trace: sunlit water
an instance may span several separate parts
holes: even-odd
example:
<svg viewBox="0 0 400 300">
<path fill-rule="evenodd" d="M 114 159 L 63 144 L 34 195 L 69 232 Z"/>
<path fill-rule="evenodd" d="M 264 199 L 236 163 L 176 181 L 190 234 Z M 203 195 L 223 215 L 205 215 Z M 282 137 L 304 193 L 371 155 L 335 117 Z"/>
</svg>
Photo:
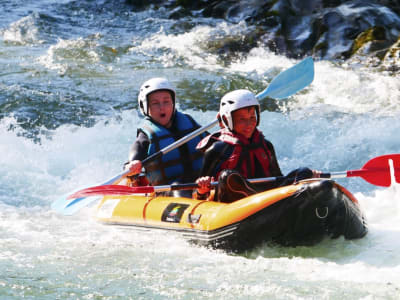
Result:
<svg viewBox="0 0 400 300">
<path fill-rule="evenodd" d="M 238 256 L 194 246 L 172 235 L 122 229 L 98 224 L 91 217 L 92 209 L 88 208 L 73 216 L 65 217 L 51 211 L 50 204 L 60 196 L 81 187 L 92 186 L 120 173 L 141 118 L 136 110 L 137 89 L 144 80 L 154 76 L 167 76 L 177 87 L 179 106 L 205 126 L 215 118 L 219 98 L 224 92 L 237 88 L 249 88 L 256 92 L 262 90 L 274 76 L 298 62 L 274 54 L 263 48 L 255 48 L 249 54 L 227 64 L 206 47 L 207 43 L 232 35 L 245 34 L 250 29 L 243 23 L 232 25 L 221 21 L 200 19 L 174 21 L 163 18 L 165 10 L 150 10 L 136 13 L 122 3 L 97 2 L 47 1 L 29 1 L 21 7 L 17 1 L 1 1 L 0 42 L 0 299 L 211 299 L 400 299 L 400 187 L 396 186 L 386 189 L 369 184 L 359 177 L 338 180 L 358 198 L 369 222 L 369 234 L 357 241 L 327 240 L 314 247 L 281 248 L 264 245 Z M 356 66 L 318 60 L 315 79 L 311 86 L 289 99 L 281 101 L 264 100 L 260 128 L 275 147 L 284 174 L 301 165 L 328 172 L 358 169 L 375 156 L 400 152 L 400 81 L 398 77 Z"/>
</svg>

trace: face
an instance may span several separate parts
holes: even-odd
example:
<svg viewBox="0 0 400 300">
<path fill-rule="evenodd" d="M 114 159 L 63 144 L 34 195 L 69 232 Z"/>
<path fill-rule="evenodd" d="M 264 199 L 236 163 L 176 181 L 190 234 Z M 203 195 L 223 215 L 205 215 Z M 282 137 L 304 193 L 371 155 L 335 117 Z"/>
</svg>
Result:
<svg viewBox="0 0 400 300">
<path fill-rule="evenodd" d="M 251 137 L 255 129 L 257 124 L 257 121 L 256 110 L 254 106 L 252 107 L 246 107 L 232 112 L 233 124 L 233 128 L 235 132 L 240 134 L 247 138 Z"/>
<path fill-rule="evenodd" d="M 171 118 L 172 118 L 174 106 L 173 104 L 173 100 L 170 93 L 167 91 L 157 91 L 148 95 L 149 115 L 153 120 L 165 127 L 170 127 L 172 122 Z"/>
</svg>

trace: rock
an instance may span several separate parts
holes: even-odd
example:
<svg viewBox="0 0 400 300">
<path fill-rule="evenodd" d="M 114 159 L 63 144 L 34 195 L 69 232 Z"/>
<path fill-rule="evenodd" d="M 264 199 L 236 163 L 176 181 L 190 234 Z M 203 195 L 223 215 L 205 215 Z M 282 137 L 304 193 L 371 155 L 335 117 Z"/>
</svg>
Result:
<svg viewBox="0 0 400 300">
<path fill-rule="evenodd" d="M 391 46 L 384 57 L 382 64 L 382 65 L 385 69 L 386 70 L 392 73 L 398 73 L 400 70 L 400 36 L 396 43 Z"/>
<path fill-rule="evenodd" d="M 386 36 L 386 31 L 384 27 L 380 26 L 374 26 L 359 34 L 353 42 L 352 50 L 351 51 L 351 55 L 358 53 L 365 54 L 375 52 L 377 52 L 390 46 L 387 41 Z"/>
<path fill-rule="evenodd" d="M 196 1 L 182 0 L 171 0 L 167 1 L 159 0 L 125 0 L 137 9 L 152 5 L 167 7 L 170 11 L 169 17 L 180 21 L 185 17 L 198 16 L 220 18 L 233 23 L 237 23 L 245 21 L 250 28 L 255 28 L 246 36 L 230 36 L 217 42 L 210 42 L 208 46 L 212 52 L 216 52 L 225 58 L 239 53 L 248 51 L 256 45 L 261 44 L 278 53 L 297 58 L 309 55 L 324 59 L 347 59 L 355 55 L 367 55 L 376 56 L 381 60 L 385 55 L 384 49 L 397 42 L 400 31 L 400 4 L 398 0 L 376 0 L 372 1 L 356 0 L 216 0 L 200 0 Z"/>
</svg>

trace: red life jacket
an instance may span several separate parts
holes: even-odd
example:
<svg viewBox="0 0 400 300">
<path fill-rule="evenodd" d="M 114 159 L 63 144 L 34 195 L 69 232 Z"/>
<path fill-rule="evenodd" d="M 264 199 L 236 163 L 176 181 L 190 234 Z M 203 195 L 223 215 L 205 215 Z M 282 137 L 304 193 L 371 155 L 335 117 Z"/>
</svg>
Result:
<svg viewBox="0 0 400 300">
<path fill-rule="evenodd" d="M 220 135 L 215 138 L 229 144 L 233 145 L 234 149 L 232 155 L 225 161 L 221 164 L 220 171 L 227 169 L 234 169 L 241 173 L 246 178 L 254 178 L 256 175 L 256 164 L 261 164 L 265 177 L 271 177 L 271 172 L 270 168 L 271 164 L 271 152 L 267 145 L 267 144 L 262 133 L 256 129 L 250 140 L 239 134 L 233 133 L 225 128 L 220 131 Z"/>
</svg>

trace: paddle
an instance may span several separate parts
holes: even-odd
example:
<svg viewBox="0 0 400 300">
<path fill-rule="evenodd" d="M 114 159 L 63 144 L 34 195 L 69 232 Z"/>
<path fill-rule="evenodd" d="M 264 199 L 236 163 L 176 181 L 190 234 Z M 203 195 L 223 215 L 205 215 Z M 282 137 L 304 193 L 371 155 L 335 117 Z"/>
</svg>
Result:
<svg viewBox="0 0 400 300">
<path fill-rule="evenodd" d="M 144 194 L 156 192 L 164 192 L 178 190 L 192 190 L 197 188 L 197 183 L 185 183 L 183 184 L 160 185 L 158 186 L 145 186 L 131 187 L 120 185 L 107 185 L 91 187 L 81 190 L 75 193 L 68 196 L 68 199 L 72 199 L 80 197 L 96 196 L 105 195 L 123 195 L 140 194 Z M 261 178 L 249 179 L 248 181 L 252 183 L 269 182 L 277 180 L 278 177 L 271 177 L 267 178 Z M 219 184 L 217 181 L 210 183 L 213 187 Z"/>
<path fill-rule="evenodd" d="M 268 87 L 255 96 L 259 100 L 269 97 L 276 99 L 285 99 L 308 86 L 314 80 L 314 62 L 312 58 L 308 57 L 292 67 L 282 72 L 275 77 L 268 86 Z M 175 149 L 213 127 L 218 123 L 218 120 L 214 120 L 209 124 L 198 129 L 186 136 L 148 157 L 141 162 L 143 166 L 159 158 L 163 155 Z M 124 176 L 130 172 L 128 171 L 121 174 L 119 178 Z"/>
<path fill-rule="evenodd" d="M 352 170 L 340 172 L 325 173 L 321 174 L 320 178 L 333 178 L 356 177 L 360 177 L 371 184 L 379 186 L 388 187 L 394 182 L 400 183 L 400 154 L 389 154 L 376 157 L 368 161 L 361 169 L 357 170 Z"/>
<path fill-rule="evenodd" d="M 259 100 L 268 96 L 277 99 L 283 99 L 289 97 L 310 84 L 314 78 L 314 64 L 313 60 L 310 56 L 297 64 L 277 75 L 271 82 L 266 89 L 256 96 Z M 218 120 L 214 120 L 213 122 L 194 131 L 190 134 L 184 137 L 143 160 L 141 165 L 145 166 L 150 162 L 173 150 L 211 128 L 217 124 L 218 124 Z M 77 198 L 70 201 L 69 198 L 64 196 L 57 200 L 52 205 L 52 209 L 65 215 L 73 214 L 96 199 Z M 128 170 L 121 173 L 101 184 L 100 186 L 110 185 L 114 185 L 128 175 L 130 171 Z"/>
<path fill-rule="evenodd" d="M 393 178 L 395 182 L 400 183 L 400 154 L 390 154 L 388 155 L 379 156 L 369 160 L 360 170 L 352 170 L 340 172 L 323 173 L 319 176 L 322 178 L 333 178 L 356 177 L 360 177 L 374 185 L 387 187 L 390 186 Z M 161 192 L 177 190 L 188 190 L 197 188 L 197 183 L 187 183 L 185 184 L 178 184 L 154 186 L 149 186 L 131 187 L 119 185 L 114 185 L 96 186 L 81 190 L 67 197 L 70 199 L 81 197 L 105 195 L 120 195 L 143 194 L 157 192 Z M 284 178 L 283 176 L 281 177 L 276 177 L 249 179 L 250 183 L 272 182 Z M 213 182 L 212 185 L 216 186 L 219 182 Z"/>
<path fill-rule="evenodd" d="M 312 58 L 308 57 L 292 67 L 282 72 L 275 77 L 268 86 L 267 88 L 258 94 L 256 96 L 258 100 L 268 97 L 275 99 L 285 99 L 308 86 L 313 81 L 314 77 L 314 62 Z"/>
</svg>

